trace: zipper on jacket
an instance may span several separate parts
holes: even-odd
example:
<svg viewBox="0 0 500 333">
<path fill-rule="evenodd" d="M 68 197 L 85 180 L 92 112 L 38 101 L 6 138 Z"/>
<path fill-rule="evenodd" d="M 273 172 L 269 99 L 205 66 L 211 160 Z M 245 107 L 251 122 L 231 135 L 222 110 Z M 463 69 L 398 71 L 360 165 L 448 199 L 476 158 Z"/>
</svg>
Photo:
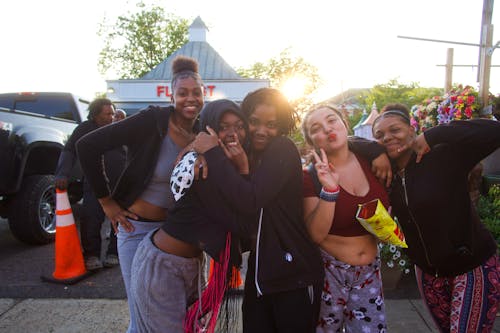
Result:
<svg viewBox="0 0 500 333">
<path fill-rule="evenodd" d="M 257 297 L 259 297 L 263 295 L 258 282 L 258 277 L 259 259 L 259 255 L 260 239 L 262 222 L 263 210 L 263 208 L 261 208 L 259 220 L 257 237 L 256 244 L 255 269 L 254 280 L 257 292 Z"/>
<path fill-rule="evenodd" d="M 424 251 L 425 257 L 427 262 L 430 267 L 434 267 L 433 266 L 429 258 L 428 253 L 420 228 L 418 224 L 414 218 L 412 213 L 409 207 L 407 191 L 405 172 L 404 168 L 402 171 L 402 175 L 400 177 L 402 181 L 402 184 L 404 192 L 404 197 L 410 219 L 416 227 L 421 244 Z M 436 272 L 436 277 L 437 275 L 437 270 Z"/>
</svg>

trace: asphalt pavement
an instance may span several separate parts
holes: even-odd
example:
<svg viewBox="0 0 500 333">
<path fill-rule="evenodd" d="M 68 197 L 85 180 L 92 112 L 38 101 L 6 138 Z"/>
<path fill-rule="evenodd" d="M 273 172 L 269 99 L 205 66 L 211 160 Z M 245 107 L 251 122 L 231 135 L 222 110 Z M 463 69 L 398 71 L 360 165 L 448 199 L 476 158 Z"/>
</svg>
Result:
<svg viewBox="0 0 500 333">
<path fill-rule="evenodd" d="M 74 285 L 65 285 L 43 282 L 40 276 L 52 273 L 54 265 L 54 245 L 30 246 L 23 244 L 14 239 L 10 233 L 6 220 L 0 219 L 0 332 L 5 333 L 30 332 L 44 333 L 89 332 L 125 332 L 128 324 L 128 309 L 119 267 L 101 270 Z M 423 332 L 437 332 L 420 298 L 412 274 L 403 277 L 396 289 L 385 291 L 388 332 L 392 333 Z M 497 320 L 494 331 L 500 333 L 500 320 Z M 240 327 L 235 333 L 242 331 Z"/>
</svg>

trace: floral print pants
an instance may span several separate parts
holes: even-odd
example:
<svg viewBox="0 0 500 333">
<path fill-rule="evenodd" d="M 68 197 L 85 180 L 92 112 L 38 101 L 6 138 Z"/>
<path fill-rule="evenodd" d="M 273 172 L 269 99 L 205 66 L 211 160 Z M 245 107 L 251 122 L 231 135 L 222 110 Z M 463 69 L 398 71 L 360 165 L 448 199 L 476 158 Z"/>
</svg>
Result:
<svg viewBox="0 0 500 333">
<path fill-rule="evenodd" d="M 325 279 L 321 302 L 320 315 L 316 333 L 339 332 L 354 333 L 386 332 L 386 325 L 385 308 L 380 270 L 380 260 L 378 256 L 372 264 L 361 266 L 354 266 L 341 262 L 322 250 L 323 259 L 325 270 Z"/>
<path fill-rule="evenodd" d="M 465 333 L 480 332 L 484 333 L 491 332 L 496 316 L 500 298 L 500 268 L 498 255 L 494 255 L 483 264 L 468 272 L 454 277 L 437 277 L 425 273 L 415 265 L 415 273 L 420 293 L 440 332 Z"/>
</svg>

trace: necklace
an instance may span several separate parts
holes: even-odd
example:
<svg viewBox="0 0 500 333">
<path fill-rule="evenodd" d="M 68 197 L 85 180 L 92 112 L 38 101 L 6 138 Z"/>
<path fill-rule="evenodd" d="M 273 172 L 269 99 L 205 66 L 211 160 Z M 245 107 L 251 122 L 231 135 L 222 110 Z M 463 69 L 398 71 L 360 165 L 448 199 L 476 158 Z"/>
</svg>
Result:
<svg viewBox="0 0 500 333">
<path fill-rule="evenodd" d="M 189 141 L 189 142 L 193 140 L 195 135 L 193 132 L 188 132 L 187 130 L 180 126 L 176 124 L 176 123 L 172 118 L 171 123 L 170 122 L 171 126 L 174 131 L 175 132 L 185 139 Z"/>
</svg>

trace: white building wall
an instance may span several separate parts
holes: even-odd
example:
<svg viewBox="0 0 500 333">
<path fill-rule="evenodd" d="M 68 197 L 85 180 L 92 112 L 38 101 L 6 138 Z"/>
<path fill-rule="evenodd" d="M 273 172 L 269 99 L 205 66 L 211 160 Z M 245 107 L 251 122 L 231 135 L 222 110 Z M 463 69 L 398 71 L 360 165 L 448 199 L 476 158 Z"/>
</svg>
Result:
<svg viewBox="0 0 500 333">
<path fill-rule="evenodd" d="M 108 88 L 107 97 L 116 102 L 131 102 L 156 101 L 160 102 L 170 98 L 172 91 L 170 86 L 170 82 L 155 81 L 123 80 L 117 80 L 113 81 L 107 81 Z M 268 80 L 239 80 L 237 81 L 204 81 L 205 89 L 205 96 L 207 101 L 223 98 L 240 101 L 245 97 L 248 92 L 264 87 L 269 87 Z"/>
</svg>

